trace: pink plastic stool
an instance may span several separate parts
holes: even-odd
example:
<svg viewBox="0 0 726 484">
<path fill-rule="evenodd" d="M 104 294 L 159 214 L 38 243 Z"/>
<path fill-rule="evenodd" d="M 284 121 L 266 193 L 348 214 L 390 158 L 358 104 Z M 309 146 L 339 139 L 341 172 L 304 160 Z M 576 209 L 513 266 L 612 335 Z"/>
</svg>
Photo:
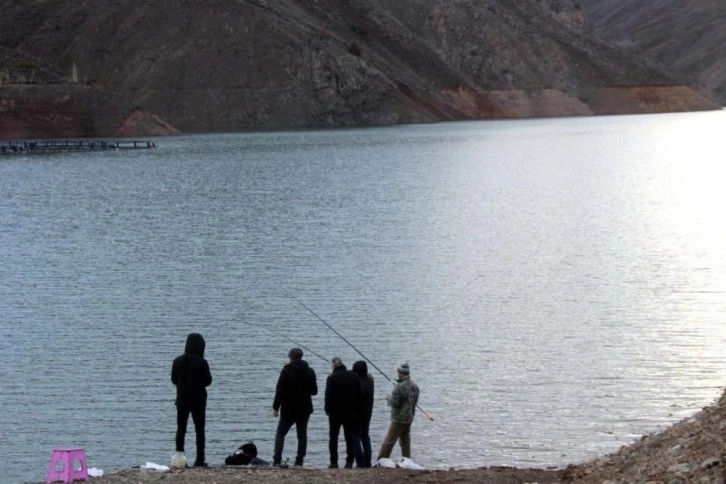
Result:
<svg viewBox="0 0 726 484">
<path fill-rule="evenodd" d="M 76 480 L 86 481 L 89 479 L 85 452 L 83 448 L 60 448 L 53 451 L 46 481 L 47 484 L 60 480 L 64 483 L 69 484 Z M 80 462 L 80 470 L 76 470 L 73 465 Z M 62 464 L 62 469 L 58 470 L 59 464 Z"/>
</svg>

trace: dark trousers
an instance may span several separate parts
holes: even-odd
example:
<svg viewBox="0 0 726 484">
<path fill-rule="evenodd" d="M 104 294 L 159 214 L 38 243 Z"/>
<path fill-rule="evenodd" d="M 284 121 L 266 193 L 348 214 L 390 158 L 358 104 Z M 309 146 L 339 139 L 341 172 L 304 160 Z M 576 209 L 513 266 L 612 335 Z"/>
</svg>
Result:
<svg viewBox="0 0 726 484">
<path fill-rule="evenodd" d="M 285 437 L 292 426 L 295 425 L 297 434 L 297 455 L 295 461 L 295 465 L 302 465 L 306 454 L 307 442 L 307 427 L 310 414 L 295 416 L 285 416 L 281 415 L 279 420 L 275 438 L 273 458 L 273 464 L 279 464 L 281 463 Z"/>
<path fill-rule="evenodd" d="M 329 445 L 330 461 L 331 465 L 338 466 L 338 442 L 341 425 L 343 429 L 346 448 L 346 465 L 352 465 L 355 458 L 357 464 L 360 468 L 364 465 L 362 452 L 356 452 L 355 438 L 356 432 L 356 425 L 351 419 L 344 419 L 334 416 L 329 416 Z"/>
<path fill-rule="evenodd" d="M 369 420 L 357 424 L 355 430 L 355 444 L 356 465 L 359 467 L 371 467 L 372 453 L 371 438 L 370 440 L 369 429 L 370 421 Z M 362 455 L 362 462 L 358 461 L 360 452 Z"/>
<path fill-rule="evenodd" d="M 190 407 L 177 405 L 177 420 L 176 443 L 176 451 L 180 452 L 184 452 L 185 442 L 185 437 L 189 415 L 191 414 L 195 429 L 196 443 L 196 462 L 204 462 L 205 458 L 205 407 Z"/>
</svg>

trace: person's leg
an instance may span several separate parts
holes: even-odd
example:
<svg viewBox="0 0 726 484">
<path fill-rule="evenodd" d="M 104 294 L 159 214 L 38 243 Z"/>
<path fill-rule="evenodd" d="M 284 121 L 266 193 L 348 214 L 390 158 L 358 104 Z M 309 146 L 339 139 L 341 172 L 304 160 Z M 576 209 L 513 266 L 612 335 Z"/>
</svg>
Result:
<svg viewBox="0 0 726 484">
<path fill-rule="evenodd" d="M 411 455 L 411 439 L 410 434 L 411 424 L 406 424 L 403 429 L 401 433 L 400 438 L 401 451 L 402 457 L 406 457 L 410 459 Z"/>
<path fill-rule="evenodd" d="M 371 441 L 370 437 L 369 432 L 370 421 L 368 420 L 361 425 L 360 430 L 360 435 L 359 435 L 362 448 L 364 463 L 364 467 L 371 467 L 372 451 Z"/>
<path fill-rule="evenodd" d="M 275 439 L 273 457 L 273 465 L 277 465 L 281 464 L 282 455 L 284 444 L 284 439 L 295 420 L 288 418 L 284 418 L 280 416 L 278 423 Z"/>
<path fill-rule="evenodd" d="M 177 452 L 184 452 L 185 444 L 185 437 L 190 410 L 189 408 L 181 406 L 177 406 L 177 427 L 175 443 Z"/>
<path fill-rule="evenodd" d="M 338 440 L 341 423 L 338 419 L 332 416 L 329 416 L 329 445 L 330 463 L 330 467 L 338 467 Z"/>
<path fill-rule="evenodd" d="M 302 466 L 304 459 L 306 455 L 307 441 L 307 427 L 310 414 L 298 417 L 296 421 L 296 428 L 298 444 L 297 451 L 297 455 L 295 461 L 295 465 Z"/>
<path fill-rule="evenodd" d="M 191 413 L 195 428 L 196 444 L 196 457 L 194 465 L 201 465 L 205 464 L 205 408 L 203 407 L 192 408 Z"/>
<path fill-rule="evenodd" d="M 354 461 L 355 461 L 357 467 L 364 468 L 364 460 L 362 448 L 359 435 L 360 435 L 359 424 L 354 422 L 347 422 L 344 426 L 344 433 L 346 444 L 346 467 L 351 468 Z"/>
<path fill-rule="evenodd" d="M 343 429 L 345 446 L 346 454 L 345 464 L 345 468 L 352 468 L 353 460 L 354 462 L 353 438 L 352 423 L 346 420 L 343 424 Z"/>
<path fill-rule="evenodd" d="M 402 431 L 402 424 L 395 422 L 390 422 L 389 428 L 382 444 L 381 448 L 379 452 L 378 459 L 385 458 L 390 458 L 391 452 Z"/>
</svg>

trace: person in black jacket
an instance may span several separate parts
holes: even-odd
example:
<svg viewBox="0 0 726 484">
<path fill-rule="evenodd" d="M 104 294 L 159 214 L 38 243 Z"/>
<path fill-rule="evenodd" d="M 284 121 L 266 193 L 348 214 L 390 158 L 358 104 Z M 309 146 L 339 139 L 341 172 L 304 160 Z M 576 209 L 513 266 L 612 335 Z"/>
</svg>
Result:
<svg viewBox="0 0 726 484">
<path fill-rule="evenodd" d="M 325 397 L 325 411 L 329 418 L 329 443 L 330 463 L 329 468 L 338 468 L 338 442 L 340 427 L 343 427 L 346 446 L 346 468 L 351 468 L 355 456 L 358 467 L 364 467 L 362 452 L 356 453 L 356 447 L 354 443 L 354 432 L 356 416 L 361 396 L 360 383 L 358 378 L 353 372 L 348 371 L 339 357 L 334 357 L 331 362 L 332 372 L 327 378 Z"/>
<path fill-rule="evenodd" d="M 288 352 L 289 362 L 283 368 L 278 379 L 273 405 L 273 415 L 280 417 L 275 438 L 273 458 L 273 466 L 281 465 L 285 437 L 293 424 L 296 426 L 298 447 L 294 466 L 302 466 L 307 447 L 307 427 L 310 415 L 313 413 L 312 396 L 317 395 L 318 390 L 315 371 L 302 359 L 303 351 L 299 348 L 293 348 Z"/>
<path fill-rule="evenodd" d="M 195 428 L 197 456 L 193 466 L 206 467 L 205 456 L 205 419 L 207 396 L 206 387 L 212 383 L 212 377 L 209 365 L 204 357 L 205 341 L 202 335 L 197 333 L 190 333 L 187 337 L 184 354 L 176 358 L 173 362 L 171 373 L 171 381 L 176 387 L 177 427 L 176 436 L 176 451 L 183 453 L 188 419 L 191 414 Z"/>
<path fill-rule="evenodd" d="M 370 422 L 372 415 L 374 400 L 374 382 L 373 378 L 368 372 L 366 361 L 360 360 L 354 363 L 352 369 L 359 379 L 361 388 L 361 398 L 359 404 L 359 408 L 356 415 L 355 438 L 356 453 L 363 452 L 363 467 L 371 467 L 372 453 L 371 439 L 369 433 Z"/>
</svg>

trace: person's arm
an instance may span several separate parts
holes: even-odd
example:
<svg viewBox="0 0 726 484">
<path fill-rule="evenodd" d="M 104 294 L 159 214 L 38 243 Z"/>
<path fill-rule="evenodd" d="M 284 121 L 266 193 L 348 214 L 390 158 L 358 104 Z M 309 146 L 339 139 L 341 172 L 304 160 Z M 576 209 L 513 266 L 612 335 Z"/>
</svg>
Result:
<svg viewBox="0 0 726 484">
<path fill-rule="evenodd" d="M 396 385 L 393 390 L 391 394 L 388 398 L 388 402 L 391 407 L 396 408 L 400 407 L 402 402 L 403 396 L 400 385 Z"/>
<path fill-rule="evenodd" d="M 276 391 L 274 399 L 272 409 L 273 407 L 273 413 L 276 417 L 280 408 L 283 396 L 285 389 L 285 373 L 284 368 L 280 373 L 276 387 Z"/>
<path fill-rule="evenodd" d="M 317 395 L 318 391 L 316 376 L 316 375 L 315 371 L 311 368 L 309 368 L 309 383 L 308 381 L 310 395 L 313 396 Z"/>
<path fill-rule="evenodd" d="M 357 420 L 363 415 L 365 406 L 363 386 L 359 377 L 353 372 L 356 389 L 355 394 L 356 394 L 355 405 L 355 412 L 354 416 Z"/>
<path fill-rule="evenodd" d="M 205 387 L 211 385 L 213 379 L 212 377 L 210 368 L 208 363 L 205 359 L 204 362 L 204 377 L 205 377 L 204 381 Z"/>
<path fill-rule="evenodd" d="M 331 376 L 328 376 L 326 383 L 324 410 L 326 415 L 330 415 L 330 411 L 332 410 L 332 391 Z"/>
<path fill-rule="evenodd" d="M 172 366 L 171 373 L 171 380 L 174 385 L 176 385 L 178 380 L 178 369 L 175 361 Z"/>
</svg>

